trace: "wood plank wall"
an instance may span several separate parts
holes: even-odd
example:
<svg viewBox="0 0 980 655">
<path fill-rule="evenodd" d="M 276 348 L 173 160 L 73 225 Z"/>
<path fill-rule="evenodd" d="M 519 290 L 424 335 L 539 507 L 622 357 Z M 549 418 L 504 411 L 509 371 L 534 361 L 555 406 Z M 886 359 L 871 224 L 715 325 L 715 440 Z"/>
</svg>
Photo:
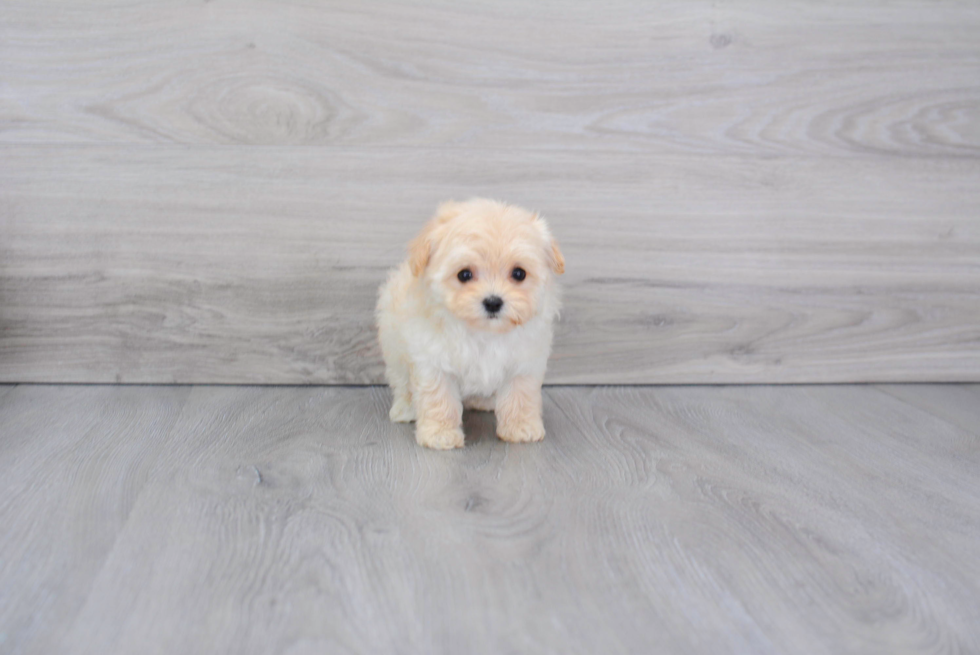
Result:
<svg viewBox="0 0 980 655">
<path fill-rule="evenodd" d="M 0 382 L 375 383 L 382 379 L 371 314 L 377 287 L 437 202 L 483 194 L 534 207 L 549 218 L 567 257 L 565 304 L 548 381 L 554 383 L 732 383 L 980 380 L 980 4 L 971 1 L 841 2 L 506 2 L 91 2 L 0 0 Z"/>
</svg>

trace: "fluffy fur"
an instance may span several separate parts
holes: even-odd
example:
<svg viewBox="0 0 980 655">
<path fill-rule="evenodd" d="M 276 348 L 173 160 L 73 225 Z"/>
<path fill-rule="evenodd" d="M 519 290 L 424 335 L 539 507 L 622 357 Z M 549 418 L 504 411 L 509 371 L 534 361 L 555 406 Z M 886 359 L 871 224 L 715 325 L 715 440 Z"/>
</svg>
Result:
<svg viewBox="0 0 980 655">
<path fill-rule="evenodd" d="M 439 449 L 462 447 L 465 439 L 461 428 L 463 407 L 495 411 L 498 437 L 509 442 L 539 441 L 545 435 L 541 413 L 541 387 L 552 342 L 553 324 L 560 306 L 556 276 L 564 272 L 564 258 L 545 221 L 536 214 L 518 207 L 480 198 L 465 202 L 445 202 L 409 246 L 409 258 L 391 273 L 381 288 L 377 311 L 379 338 L 394 399 L 389 418 L 397 422 L 416 421 L 416 439 L 421 445 Z M 504 302 L 497 312 L 491 312 L 494 296 Z M 461 282 L 459 274 L 469 270 L 471 279 Z M 518 268 L 526 272 L 523 281 L 513 272 Z"/>
</svg>

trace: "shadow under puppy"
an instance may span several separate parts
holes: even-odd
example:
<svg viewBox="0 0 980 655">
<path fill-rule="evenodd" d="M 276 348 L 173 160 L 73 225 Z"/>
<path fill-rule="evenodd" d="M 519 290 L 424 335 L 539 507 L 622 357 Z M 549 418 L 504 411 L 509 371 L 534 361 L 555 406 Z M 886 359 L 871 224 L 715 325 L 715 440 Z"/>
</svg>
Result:
<svg viewBox="0 0 980 655">
<path fill-rule="evenodd" d="M 416 440 L 425 447 L 444 449 L 463 447 L 462 407 L 495 411 L 498 437 L 509 442 L 540 441 L 543 437 L 541 389 L 560 301 L 555 276 L 564 272 L 564 258 L 544 219 L 526 209 L 486 199 L 475 199 L 464 202 L 445 202 L 409 247 L 409 257 L 382 284 L 377 310 L 379 337 L 393 398 L 390 417 L 395 422 L 416 421 Z"/>
</svg>

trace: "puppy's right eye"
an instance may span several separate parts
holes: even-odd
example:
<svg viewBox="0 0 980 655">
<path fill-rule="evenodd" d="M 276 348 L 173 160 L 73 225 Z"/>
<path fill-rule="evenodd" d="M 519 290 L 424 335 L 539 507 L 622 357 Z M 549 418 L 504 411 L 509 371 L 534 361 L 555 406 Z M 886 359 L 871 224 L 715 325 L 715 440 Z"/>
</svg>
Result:
<svg viewBox="0 0 980 655">
<path fill-rule="evenodd" d="M 457 275 L 458 280 L 462 283 L 465 283 L 473 279 L 473 275 L 470 269 L 462 269 Z"/>
</svg>

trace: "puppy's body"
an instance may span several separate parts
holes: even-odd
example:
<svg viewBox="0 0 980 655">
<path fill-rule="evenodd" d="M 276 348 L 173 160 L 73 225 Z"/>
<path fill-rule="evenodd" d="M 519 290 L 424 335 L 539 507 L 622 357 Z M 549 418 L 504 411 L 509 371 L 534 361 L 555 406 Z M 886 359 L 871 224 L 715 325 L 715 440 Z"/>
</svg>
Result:
<svg viewBox="0 0 980 655">
<path fill-rule="evenodd" d="M 543 312 L 519 327 L 502 334 L 473 330 L 450 314 L 447 309 L 431 299 L 427 289 L 412 274 L 408 264 L 404 263 L 390 275 L 382 290 L 379 305 L 379 331 L 389 377 L 393 368 L 406 367 L 405 374 L 413 367 L 429 368 L 449 374 L 457 381 L 461 398 L 490 397 L 509 379 L 518 375 L 529 375 L 543 378 L 552 340 L 552 323 L 557 307 L 545 307 Z"/>
<path fill-rule="evenodd" d="M 392 272 L 381 290 L 378 306 L 379 335 L 394 400 L 390 415 L 393 421 L 417 421 L 416 436 L 420 444 L 440 449 L 463 446 L 461 426 L 462 406 L 496 411 L 498 436 L 509 441 L 534 441 L 543 438 L 540 391 L 552 340 L 552 326 L 559 309 L 558 289 L 553 277 L 563 271 L 564 261 L 543 220 L 523 209 L 486 200 L 475 200 L 464 203 L 446 203 L 411 245 L 409 260 Z"/>
</svg>

